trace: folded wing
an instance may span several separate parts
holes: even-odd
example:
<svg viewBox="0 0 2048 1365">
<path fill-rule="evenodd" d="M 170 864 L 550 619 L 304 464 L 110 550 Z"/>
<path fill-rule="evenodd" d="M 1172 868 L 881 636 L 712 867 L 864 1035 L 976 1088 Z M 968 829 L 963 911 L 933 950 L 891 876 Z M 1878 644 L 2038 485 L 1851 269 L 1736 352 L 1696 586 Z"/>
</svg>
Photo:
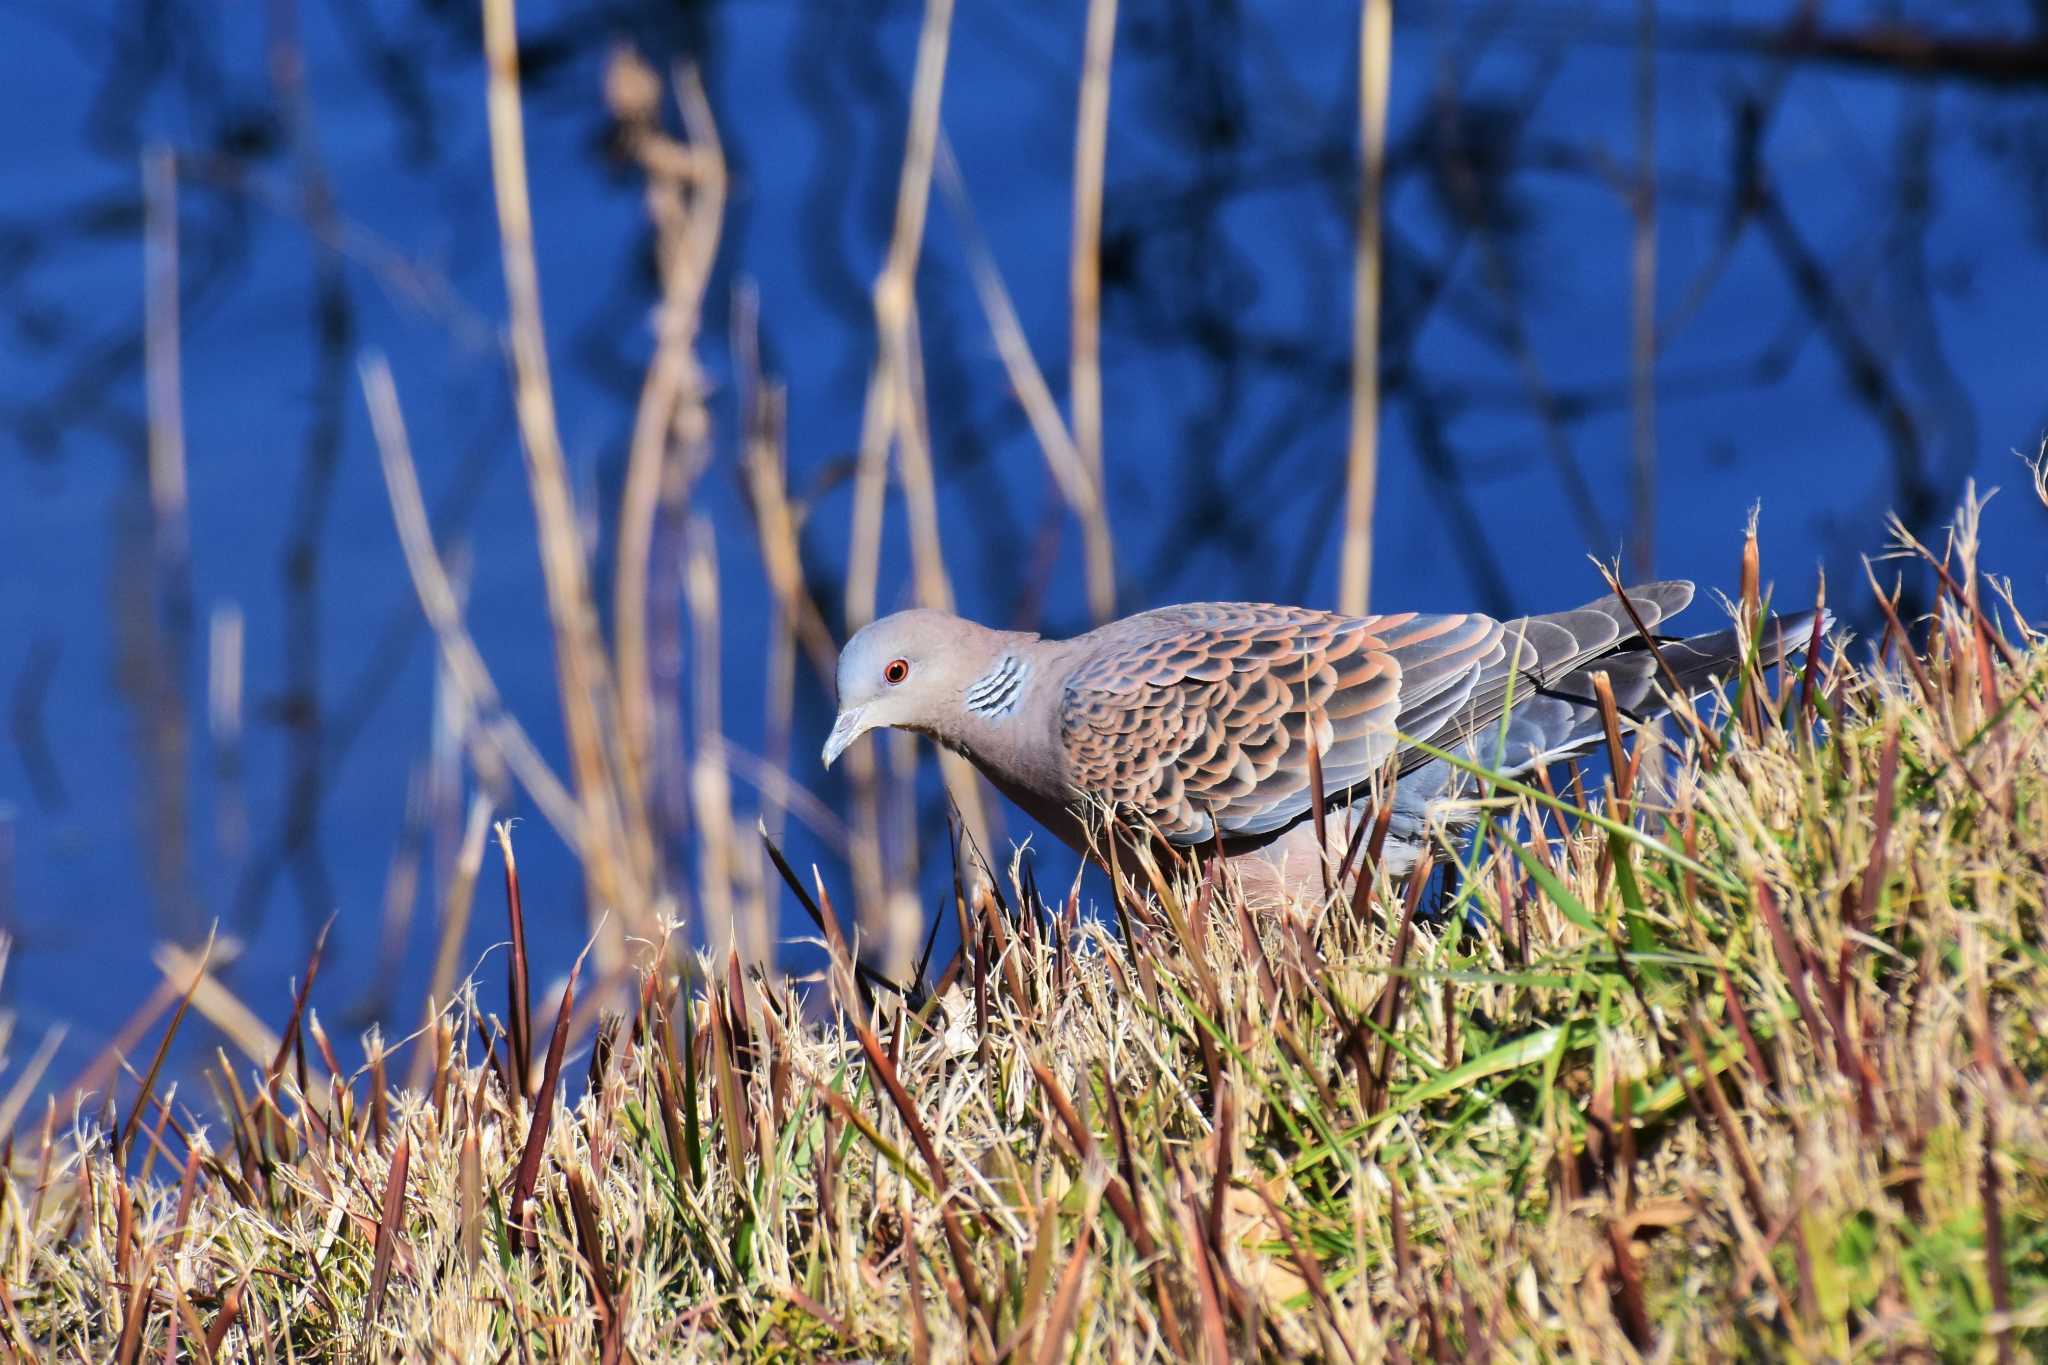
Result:
<svg viewBox="0 0 2048 1365">
<path fill-rule="evenodd" d="M 1114 803 L 1180 844 L 1266 835 L 1293 825 L 1311 811 L 1310 739 L 1321 752 L 1324 790 L 1332 799 L 1370 780 L 1395 755 L 1404 774 L 1432 761 L 1411 739 L 1449 748 L 1499 731 L 1503 711 L 1511 710 L 1505 767 L 1542 754 L 1582 727 L 1581 708 L 1565 702 L 1555 716 L 1544 710 L 1545 693 L 1593 660 L 1637 639 L 1634 627 L 1618 602 L 1608 599 L 1577 610 L 1508 622 L 1477 614 L 1350 617 L 1292 607 L 1234 603 L 1195 604 L 1142 613 L 1083 637 L 1086 651 L 1064 685 L 1059 720 L 1069 783 L 1081 795 Z M 1629 590 L 1637 612 L 1651 629 L 1691 601 L 1690 583 L 1659 583 Z"/>
</svg>

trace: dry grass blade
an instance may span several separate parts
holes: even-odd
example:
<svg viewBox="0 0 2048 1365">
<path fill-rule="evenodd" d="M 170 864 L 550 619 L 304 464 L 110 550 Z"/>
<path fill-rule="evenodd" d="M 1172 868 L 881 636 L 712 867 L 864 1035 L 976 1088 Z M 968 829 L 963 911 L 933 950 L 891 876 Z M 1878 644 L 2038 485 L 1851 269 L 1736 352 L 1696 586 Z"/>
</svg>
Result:
<svg viewBox="0 0 2048 1365">
<path fill-rule="evenodd" d="M 1638 1350 L 1648 1354 L 1654 1342 L 1654 1334 L 1645 1302 L 1641 1275 L 1630 1240 L 1619 1223 L 1610 1221 L 1605 1228 L 1611 1259 L 1611 1288 L 1622 1325 L 1630 1343 Z"/>
<path fill-rule="evenodd" d="M 1607 747 L 1618 808 L 1615 818 L 1626 819 L 1626 803 L 1629 795 L 1626 779 L 1631 770 L 1621 733 L 1619 712 L 1609 675 L 1602 670 L 1592 673 L 1592 681 Z"/>
<path fill-rule="evenodd" d="M 507 1223 L 520 1243 L 531 1250 L 537 1236 L 536 1228 L 525 1221 L 524 1215 L 533 1195 L 557 1105 L 555 1101 L 581 967 L 591 949 L 588 945 L 575 961 L 567 978 L 547 1054 L 540 1091 L 536 1097 L 516 1173 Z"/>
<path fill-rule="evenodd" d="M 604 1337 L 609 1341 L 615 1337 L 616 1310 L 612 1280 L 605 1263 L 603 1243 L 596 1215 L 594 1202 L 582 1174 L 572 1169 L 565 1174 L 565 1188 L 574 1223 L 578 1248 L 589 1281 Z"/>
<path fill-rule="evenodd" d="M 365 1302 L 362 1332 L 366 1341 L 374 1338 L 390 1276 L 399 1228 L 403 1221 L 406 1186 L 411 1154 L 409 1135 L 401 1133 L 392 1155 L 375 1236 L 372 1272 Z"/>
<path fill-rule="evenodd" d="M 1889 729 L 1880 758 L 1877 779 L 1873 794 L 1874 825 L 1871 837 L 1871 851 L 1860 882 L 1854 924 L 1857 929 L 1867 932 L 1873 924 L 1884 889 L 1887 869 L 1888 847 L 1894 810 L 1901 736 L 1900 728 L 1895 725 Z"/>
<path fill-rule="evenodd" d="M 908 1000 L 912 995 L 911 988 L 900 985 L 868 967 L 852 956 L 836 916 L 831 909 L 831 901 L 819 883 L 817 899 L 803 885 L 765 828 L 757 824 L 757 830 L 778 873 L 793 892 L 807 915 L 826 937 L 829 950 L 849 962 L 858 988 L 863 1008 L 871 1009 L 874 1003 L 869 987 L 879 987 Z"/>
<path fill-rule="evenodd" d="M 736 1047 L 727 1024 L 726 1013 L 713 998 L 709 1012 L 709 1052 L 712 1065 L 713 1092 L 720 1121 L 725 1133 L 726 1160 L 737 1169 L 743 1169 L 754 1149 L 746 1090 L 735 1056 Z"/>
<path fill-rule="evenodd" d="M 331 915 L 317 935 L 304 972 L 299 982 L 285 1029 L 265 1073 L 265 1091 L 274 1097 L 276 1084 L 288 1058 L 296 1051 L 298 1055 L 297 1079 L 302 1096 L 310 1097 L 309 1079 L 304 1061 L 301 1031 L 307 1003 L 321 962 L 327 937 L 334 921 Z M 204 979 L 203 963 L 197 979 Z"/>
<path fill-rule="evenodd" d="M 500 821 L 494 827 L 504 866 L 507 908 L 511 945 L 507 1030 L 511 1072 L 517 1094 L 523 1099 L 531 1095 L 529 1072 L 532 1057 L 531 1042 L 529 966 L 519 874 L 508 822 Z"/>
<path fill-rule="evenodd" d="M 463 1266 L 468 1273 L 475 1274 L 481 1258 L 484 1216 L 481 1164 L 477 1132 L 472 1128 L 464 1134 L 461 1148 L 458 1184 L 459 1244 Z"/>
<path fill-rule="evenodd" d="M 909 1354 L 912 1365 L 929 1365 L 931 1331 L 926 1316 L 919 1266 L 919 1252 L 913 1233 L 913 1220 L 904 1217 L 900 1222 L 902 1234 L 899 1249 L 904 1269 L 910 1307 L 909 1318 L 910 1349 Z"/>
<path fill-rule="evenodd" d="M 978 1318 L 982 1299 L 973 1261 L 954 1209 L 948 1201 L 951 1180 L 929 1130 L 902 1081 L 899 1072 L 881 1046 L 872 1029 L 858 1017 L 848 1017 L 871 1068 L 903 1120 L 929 1171 L 946 1241 L 971 1312 Z"/>
<path fill-rule="evenodd" d="M 1079 1307 L 1087 1281 L 1091 1250 L 1087 1219 L 1083 1219 L 1083 1231 L 1076 1241 L 1074 1250 L 1061 1274 L 1045 1327 L 1045 1332 L 1035 1359 L 1038 1365 L 1048 1365 L 1071 1356 L 1070 1344 Z"/>
<path fill-rule="evenodd" d="M 1316 723 L 1316 718 L 1312 713 L 1308 718 L 1309 745 L 1308 749 L 1311 808 L 1323 894 L 1327 902 L 1332 892 L 1331 862 L 1326 813 L 1326 796 L 1321 752 L 1322 746 L 1320 735 L 1322 727 Z"/>
<path fill-rule="evenodd" d="M 1216 1270 L 1211 1252 L 1204 1238 L 1200 1219 L 1192 1196 L 1184 1193 L 1175 1203 L 1183 1244 L 1183 1253 L 1192 1266 L 1200 1315 L 1205 1358 L 1212 1365 L 1225 1365 L 1233 1359 Z"/>
<path fill-rule="evenodd" d="M 2004 1231 L 1997 1160 L 1999 1103 L 1994 1095 L 1986 1104 L 1979 1181 L 1983 1212 L 1986 1273 L 1993 1312 L 1998 1321 L 1990 1329 L 1998 1365 L 2009 1365 L 2013 1358 L 2013 1304 L 2010 1281 L 2010 1267 Z"/>
<path fill-rule="evenodd" d="M 143 1078 L 135 1102 L 115 1138 L 113 1150 L 117 1164 L 125 1163 L 136 1123 L 147 1106 L 164 1061 L 186 1013 L 201 985 L 205 981 L 213 947 L 213 937 L 210 933 L 206 947 L 202 950 L 189 987 L 180 998 Z M 11 1131 L 13 1117 L 9 1114 L 0 1131 Z"/>
<path fill-rule="evenodd" d="M 1120 1160 L 1124 1174 L 1113 1178 L 1104 1188 L 1103 1196 L 1141 1253 L 1149 1256 L 1154 1243 L 1133 1197 L 1136 1175 L 1126 1146 L 1120 1143 Z M 1096 1150 L 1094 1140 L 1057 1078 L 1047 1066 L 1033 1060 L 1030 1068 L 1084 1164 L 1093 1158 Z M 1112 1090 L 1111 1120 L 1115 1122 L 1115 1108 Z"/>
<path fill-rule="evenodd" d="M 233 1283 L 224 1297 L 212 1323 L 208 1328 L 205 1339 L 206 1354 L 211 1358 L 217 1357 L 229 1333 L 238 1323 L 247 1286 L 246 1278 Z"/>
<path fill-rule="evenodd" d="M 1665 657 L 1657 633 L 1647 625 L 1623 584 L 1614 566 L 1596 559 L 1595 566 L 1624 609 L 1637 638 L 1650 650 L 1660 675 L 1664 680 L 1674 716 L 1683 719 L 1704 754 L 1719 755 L 1720 740 L 1698 714 L 1690 693 Z"/>
</svg>

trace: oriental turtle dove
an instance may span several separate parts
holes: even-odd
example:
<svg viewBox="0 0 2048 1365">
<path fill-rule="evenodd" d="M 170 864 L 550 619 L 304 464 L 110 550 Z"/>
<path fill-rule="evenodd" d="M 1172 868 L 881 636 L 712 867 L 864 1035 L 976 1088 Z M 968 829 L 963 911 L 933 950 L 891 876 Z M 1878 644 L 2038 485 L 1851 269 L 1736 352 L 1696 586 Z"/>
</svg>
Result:
<svg viewBox="0 0 2048 1365">
<path fill-rule="evenodd" d="M 1620 601 L 1611 596 L 1569 611 L 1505 621 L 1478 614 L 1348 616 L 1296 607 L 1243 603 L 1195 603 L 1138 613 L 1064 642 L 988 629 L 937 610 L 907 610 L 871 623 L 849 640 L 838 662 L 839 715 L 823 753 L 827 766 L 863 732 L 888 726 L 918 732 L 966 756 L 995 786 L 1070 845 L 1086 852 L 1105 808 L 1173 845 L 1220 843 L 1235 862 L 1280 896 L 1321 885 L 1323 852 L 1313 842 L 1311 750 L 1319 757 L 1325 798 L 1349 820 L 1352 801 L 1389 769 L 1397 776 L 1385 861 L 1396 872 L 1414 863 L 1432 819 L 1470 823 L 1452 802 L 1475 784 L 1422 743 L 1511 775 L 1591 750 L 1605 738 L 1593 676 L 1605 672 L 1621 712 L 1641 720 L 1664 711 L 1674 690 L 1693 696 L 1734 675 L 1743 650 L 1734 629 L 1648 645 Z M 1691 602 L 1693 584 L 1671 580 L 1627 589 L 1635 614 L 1650 632 Z M 1769 622 L 1762 651 L 1765 665 L 1807 644 L 1813 613 Z"/>
</svg>

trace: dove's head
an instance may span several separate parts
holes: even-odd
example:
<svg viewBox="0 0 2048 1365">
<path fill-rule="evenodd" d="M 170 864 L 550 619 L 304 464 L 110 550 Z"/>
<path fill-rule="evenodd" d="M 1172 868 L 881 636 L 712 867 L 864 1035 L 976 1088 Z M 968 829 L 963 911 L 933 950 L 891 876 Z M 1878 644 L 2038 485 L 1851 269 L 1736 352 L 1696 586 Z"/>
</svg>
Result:
<svg viewBox="0 0 2048 1365">
<path fill-rule="evenodd" d="M 869 730 L 900 727 L 941 738 L 952 738 L 967 713 L 969 689 L 985 675 L 1010 637 L 941 611 L 916 608 L 880 618 L 857 632 L 841 651 L 837 673 L 838 715 L 821 757 L 828 768 L 853 741 Z"/>
</svg>

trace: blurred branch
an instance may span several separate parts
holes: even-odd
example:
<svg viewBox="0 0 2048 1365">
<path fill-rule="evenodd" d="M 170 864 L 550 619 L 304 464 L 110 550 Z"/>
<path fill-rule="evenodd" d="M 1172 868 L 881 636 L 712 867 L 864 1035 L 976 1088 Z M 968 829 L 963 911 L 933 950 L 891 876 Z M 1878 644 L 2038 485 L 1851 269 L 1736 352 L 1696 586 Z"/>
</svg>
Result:
<svg viewBox="0 0 2048 1365">
<path fill-rule="evenodd" d="M 33 641 L 9 695 L 10 732 L 24 777 L 39 806 L 46 812 L 63 811 L 71 800 L 48 735 L 44 712 L 62 649 L 57 637 L 45 635 Z"/>
<path fill-rule="evenodd" d="M 1846 65 L 1900 76 L 1957 80 L 1997 86 L 2048 85 L 2048 37 L 1988 36 L 1937 33 L 1902 23 L 1881 23 L 1861 28 L 1825 29 L 1809 22 L 1796 21 L 1777 30 L 1729 25 L 1689 25 L 1676 31 L 1668 46 Z"/>
<path fill-rule="evenodd" d="M 1392 36 L 1392 0 L 1361 0 L 1359 68 L 1360 131 L 1362 172 L 1355 237 L 1351 418 L 1344 531 L 1339 580 L 1339 610 L 1361 616 L 1369 607 L 1377 465 L 1383 197 Z"/>
<path fill-rule="evenodd" d="M 310 210 L 303 194 L 293 192 L 238 158 L 199 152 L 180 152 L 176 164 L 192 184 L 205 186 L 231 199 L 249 202 L 303 229 L 314 243 L 363 270 L 392 302 L 414 310 L 448 331 L 453 341 L 467 353 L 498 349 L 501 342 L 488 320 L 469 305 L 448 277 L 430 261 L 406 252 L 387 238 L 343 214 L 338 206 L 323 203 L 317 215 Z"/>
<path fill-rule="evenodd" d="M 1103 197 L 1111 71 L 1117 12 L 1117 0 L 1090 0 L 1077 114 L 1070 284 L 1071 345 L 1069 379 L 1075 445 L 1093 491 L 1084 525 L 1088 600 L 1092 617 L 1099 625 L 1115 616 L 1115 574 L 1113 548 L 1107 516 L 1100 355 L 1100 268 Z"/>
<path fill-rule="evenodd" d="M 1908 526 L 1923 530 L 1938 513 L 1940 497 L 1927 478 L 1921 430 L 1904 393 L 1847 296 L 1831 276 L 1822 257 L 1805 241 L 1783 204 L 1770 177 L 1759 168 L 1753 190 L 1757 218 L 1767 242 L 1780 259 L 1796 293 L 1837 354 L 1853 393 L 1871 412 L 1886 437 L 1891 456 L 1897 511 Z"/>
<path fill-rule="evenodd" d="M 1475 165 L 1461 116 L 1458 90 L 1446 82 L 1438 100 L 1439 135 L 1445 148 L 1443 169 L 1449 195 L 1468 228 L 1479 257 L 1481 277 L 1498 306 L 1498 318 L 1481 334 L 1515 361 L 1525 404 L 1543 430 L 1547 452 L 1589 552 L 1608 549 L 1615 544 L 1592 488 L 1576 457 L 1566 419 L 1522 312 L 1523 301 L 1507 251 L 1490 218 L 1481 168 Z"/>
<path fill-rule="evenodd" d="M 1706 21 L 1664 22 L 1659 46 L 1668 51 L 1692 51 L 1862 69 L 1900 78 L 1956 81 L 1995 87 L 2048 85 L 2048 35 L 1939 32 L 1903 21 L 1883 20 L 1860 26 L 1823 27 L 1813 16 L 1819 5 L 1803 0 L 1791 18 L 1777 25 Z M 1639 40 L 1639 26 L 1604 17 L 1588 20 L 1581 9 L 1526 6 L 1507 20 L 1522 32 L 1565 26 L 1573 43 L 1633 47 Z"/>
</svg>

